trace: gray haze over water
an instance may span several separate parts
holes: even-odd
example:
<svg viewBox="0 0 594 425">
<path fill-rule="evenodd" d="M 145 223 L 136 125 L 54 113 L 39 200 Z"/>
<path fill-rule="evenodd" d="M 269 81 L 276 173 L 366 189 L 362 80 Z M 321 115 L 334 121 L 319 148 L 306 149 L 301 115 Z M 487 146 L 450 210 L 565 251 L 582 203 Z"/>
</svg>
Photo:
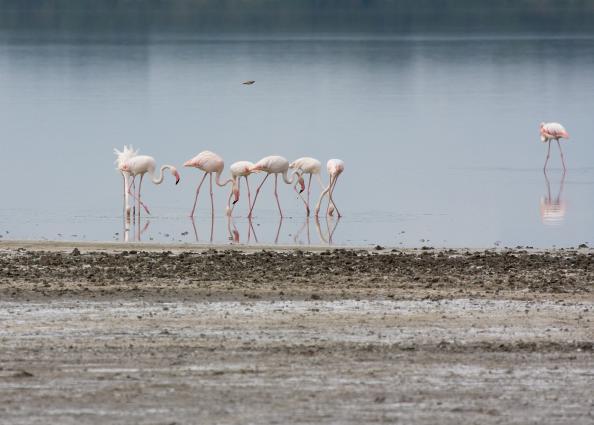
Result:
<svg viewBox="0 0 594 425">
<path fill-rule="evenodd" d="M 339 222 L 320 219 L 320 239 L 313 218 L 309 221 L 311 244 L 326 243 L 328 230 L 334 229 L 334 244 L 410 246 L 573 246 L 593 239 L 594 164 L 593 122 L 594 90 L 594 38 L 588 35 L 466 34 L 289 33 L 275 34 L 153 34 L 141 41 L 126 36 L 77 40 L 70 37 L 30 37 L 14 29 L 0 33 L 0 180 L 0 232 L 5 239 L 121 240 L 122 177 L 114 170 L 112 149 L 130 143 L 161 163 L 178 165 L 205 149 L 220 153 L 228 164 L 241 159 L 254 161 L 269 154 L 281 154 L 291 160 L 301 156 L 343 159 L 347 166 L 334 195 L 344 217 Z M 168 177 L 161 186 L 145 184 L 143 198 L 154 213 L 141 240 L 194 242 L 196 234 L 188 217 L 200 172 L 182 168 L 179 187 Z M 554 145 L 547 181 L 542 171 L 546 147 L 539 141 L 538 123 L 551 120 L 563 122 L 573 138 L 563 145 L 568 165 L 563 187 L 558 153 Z M 279 233 L 278 243 L 307 243 L 305 212 L 290 187 L 282 184 L 280 197 L 287 216 Z M 279 224 L 271 186 L 268 182 L 256 207 L 254 229 L 259 242 L 274 243 Z M 216 213 L 212 241 L 228 242 L 230 228 L 223 213 L 229 189 L 215 188 Z M 209 192 L 203 191 L 195 224 L 200 243 L 210 241 Z M 235 223 L 242 243 L 247 241 L 246 199 L 237 205 Z M 240 84 L 249 78 L 257 81 L 252 87 Z M 251 177 L 253 190 L 262 176 Z M 313 194 L 316 200 L 320 187 L 315 183 Z"/>
</svg>

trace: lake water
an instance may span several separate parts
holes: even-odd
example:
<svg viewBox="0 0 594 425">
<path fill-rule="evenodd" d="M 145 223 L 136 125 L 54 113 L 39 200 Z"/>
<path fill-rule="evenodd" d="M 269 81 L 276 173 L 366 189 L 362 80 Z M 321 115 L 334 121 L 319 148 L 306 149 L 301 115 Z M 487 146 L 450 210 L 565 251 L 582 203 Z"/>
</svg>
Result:
<svg viewBox="0 0 594 425">
<path fill-rule="evenodd" d="M 496 36 L 375 36 L 369 35 L 315 36 L 293 35 L 271 36 L 212 35 L 78 40 L 17 36 L 0 33 L 0 197 L 0 232 L 4 239 L 125 240 L 171 242 L 260 243 L 327 244 L 356 245 L 485 247 L 526 245 L 537 247 L 570 246 L 594 240 L 594 143 L 590 140 L 594 125 L 594 37 Z M 335 190 L 335 200 L 344 217 L 340 220 L 306 220 L 302 205 L 289 186 L 282 184 L 279 195 L 287 217 L 280 224 L 269 182 L 257 203 L 254 222 L 247 222 L 245 198 L 238 205 L 233 223 L 223 215 L 229 189 L 215 188 L 216 216 L 211 222 L 208 190 L 202 193 L 195 223 L 188 218 L 200 172 L 181 168 L 182 180 L 177 187 L 170 178 L 159 186 L 145 184 L 143 199 L 151 208 L 152 216 L 124 233 L 122 215 L 122 178 L 114 169 L 112 148 L 132 144 L 161 163 L 178 165 L 207 148 L 223 156 L 227 165 L 242 159 L 255 161 L 266 155 L 279 154 L 291 160 L 301 156 L 343 159 L 347 166 Z M 563 145 L 568 166 L 565 177 L 554 145 L 547 176 L 542 171 L 546 147 L 539 140 L 539 121 L 561 121 L 573 137 Z M 263 177 L 252 176 L 252 189 Z M 320 185 L 313 184 L 313 195 L 316 200 Z M 249 87 L 240 82 L 252 79 L 257 82 Z"/>
</svg>

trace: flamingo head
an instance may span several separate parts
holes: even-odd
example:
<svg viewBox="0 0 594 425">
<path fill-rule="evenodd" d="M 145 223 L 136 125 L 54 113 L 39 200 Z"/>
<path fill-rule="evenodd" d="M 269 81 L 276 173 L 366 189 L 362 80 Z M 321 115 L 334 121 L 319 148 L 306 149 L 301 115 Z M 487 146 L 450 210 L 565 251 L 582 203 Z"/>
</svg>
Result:
<svg viewBox="0 0 594 425">
<path fill-rule="evenodd" d="M 180 175 L 176 168 L 175 167 L 171 167 L 170 172 L 171 170 L 171 173 L 175 178 L 176 179 L 175 184 L 177 185 L 179 183 L 180 179 Z"/>
<path fill-rule="evenodd" d="M 301 189 L 299 193 L 301 193 L 305 190 L 305 186 L 304 179 L 303 179 L 302 175 L 298 175 L 298 182 L 301 187 Z"/>
<path fill-rule="evenodd" d="M 233 191 L 234 198 L 233 205 L 235 205 L 239 200 L 240 195 L 239 188 L 239 187 L 234 180 L 232 191 Z"/>
<path fill-rule="evenodd" d="M 119 166 L 120 171 L 125 172 L 130 172 L 130 166 L 126 161 Z"/>
</svg>

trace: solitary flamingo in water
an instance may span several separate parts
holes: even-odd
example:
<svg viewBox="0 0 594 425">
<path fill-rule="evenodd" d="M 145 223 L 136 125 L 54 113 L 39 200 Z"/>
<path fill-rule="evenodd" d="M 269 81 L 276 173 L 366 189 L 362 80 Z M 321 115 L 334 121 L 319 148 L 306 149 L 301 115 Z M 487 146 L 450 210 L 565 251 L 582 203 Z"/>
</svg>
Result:
<svg viewBox="0 0 594 425">
<path fill-rule="evenodd" d="M 333 192 L 338 178 L 344 170 L 344 162 L 339 159 L 330 159 L 327 163 L 327 169 L 330 177 L 330 181 L 328 186 L 324 190 L 321 194 L 315 209 L 315 216 L 318 216 L 321 205 L 322 200 L 327 193 L 329 197 L 329 200 L 327 209 L 326 214 L 331 216 L 335 208 L 338 217 L 342 217 L 338 209 L 335 205 L 333 198 Z"/>
<path fill-rule="evenodd" d="M 251 208 L 251 196 L 249 184 L 248 177 L 251 173 L 250 168 L 254 166 L 253 162 L 245 161 L 239 161 L 234 163 L 230 167 L 231 177 L 233 182 L 232 185 L 232 189 L 228 199 L 227 209 L 226 212 L 228 216 L 231 216 L 233 210 L 235 205 L 239 201 L 240 191 L 240 185 L 241 177 L 245 178 L 248 194 L 248 209 Z M 234 196 L 233 206 L 231 206 L 231 198 Z"/>
<path fill-rule="evenodd" d="M 283 215 L 278 196 L 277 190 L 278 178 L 278 174 L 282 175 L 283 181 L 288 184 L 292 185 L 295 181 L 295 176 L 301 186 L 301 191 L 304 191 L 304 184 L 303 179 L 296 171 L 292 174 L 291 179 L 288 178 L 289 162 L 283 157 L 274 155 L 263 158 L 250 168 L 250 172 L 266 172 L 266 175 L 257 189 L 248 217 L 252 217 L 252 213 L 260 190 L 266 180 L 271 174 L 275 174 L 275 181 L 274 192 L 281 219 Z"/>
<path fill-rule="evenodd" d="M 116 156 L 115 164 L 122 175 L 124 183 L 124 188 L 123 192 L 124 196 L 124 206 L 126 219 L 128 219 L 130 214 L 130 210 L 128 192 L 128 180 L 130 177 L 129 173 L 121 170 L 124 163 L 131 158 L 138 155 L 139 150 L 134 150 L 132 145 L 124 145 L 123 151 L 118 151 L 120 150 L 114 148 L 114 153 Z"/>
<path fill-rule="evenodd" d="M 164 171 L 168 168 L 176 180 L 175 184 L 177 185 L 180 180 L 180 176 L 176 168 L 170 165 L 161 165 L 159 177 L 155 176 L 156 162 L 153 157 L 145 155 L 137 155 L 125 161 L 120 167 L 121 171 L 128 173 L 132 178 L 132 182 L 136 176 L 140 175 L 140 181 L 137 195 L 131 194 L 131 183 L 129 184 L 127 189 L 129 194 L 137 200 L 138 204 L 138 214 L 140 214 L 140 206 L 142 206 L 149 215 L 150 213 L 148 208 L 141 200 L 141 189 L 143 178 L 146 173 L 149 173 L 151 180 L 154 184 L 161 184 L 164 179 Z"/>
<path fill-rule="evenodd" d="M 304 174 L 309 174 L 309 177 L 307 189 L 307 200 L 303 199 L 300 192 L 299 195 L 301 198 L 305 205 L 306 211 L 306 215 L 309 216 L 310 214 L 310 202 L 311 184 L 312 176 L 315 174 L 317 177 L 320 184 L 322 190 L 324 189 L 324 185 L 321 179 L 321 168 L 322 166 L 320 161 L 316 159 L 309 157 L 304 157 L 296 160 L 292 162 L 289 166 L 289 168 L 296 170 L 301 177 Z"/>
<path fill-rule="evenodd" d="M 229 179 L 222 183 L 220 181 L 220 177 L 224 167 L 224 160 L 218 155 L 210 151 L 201 152 L 193 158 L 184 163 L 184 167 L 193 167 L 204 171 L 204 175 L 197 187 L 194 204 L 189 217 L 193 217 L 196 207 L 200 189 L 207 175 L 210 175 L 210 186 L 211 208 L 212 214 L 214 217 L 214 203 L 212 185 L 212 173 L 216 173 L 216 184 L 222 187 L 234 181 Z"/>
<path fill-rule="evenodd" d="M 548 143 L 548 147 L 547 154 L 543 170 L 545 170 L 550 156 L 550 141 L 556 140 L 560 153 L 564 171 L 566 170 L 566 166 L 563 154 L 559 140 L 563 138 L 568 139 L 569 135 L 565 129 L 561 124 L 555 122 L 547 123 L 542 122 L 540 125 L 540 138 L 543 143 Z"/>
</svg>

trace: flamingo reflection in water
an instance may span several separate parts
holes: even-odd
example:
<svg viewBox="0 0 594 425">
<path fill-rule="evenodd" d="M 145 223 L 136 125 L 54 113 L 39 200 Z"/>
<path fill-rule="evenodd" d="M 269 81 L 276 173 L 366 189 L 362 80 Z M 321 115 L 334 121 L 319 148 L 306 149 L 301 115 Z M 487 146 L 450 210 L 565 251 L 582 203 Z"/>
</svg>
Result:
<svg viewBox="0 0 594 425">
<path fill-rule="evenodd" d="M 196 242 L 200 242 L 198 230 L 198 228 L 196 225 L 195 220 L 193 216 L 190 216 L 189 218 L 191 222 L 195 237 Z M 212 243 L 214 239 L 214 215 L 211 215 L 209 244 L 210 243 Z"/>
<path fill-rule="evenodd" d="M 335 222 L 332 218 L 326 220 L 326 235 L 322 230 L 319 218 L 316 215 L 314 218 L 314 222 L 319 239 L 321 243 L 328 244 L 333 244 L 333 237 L 339 222 L 340 222 L 340 218 L 337 218 Z M 305 229 L 305 233 L 307 240 L 307 244 L 311 246 L 310 229 L 310 218 L 306 217 L 305 221 L 298 231 L 294 234 L 293 240 L 295 244 L 303 244 L 300 240 L 301 235 Z M 332 228 L 330 228 L 330 222 L 332 222 Z"/>
<path fill-rule="evenodd" d="M 232 217 L 233 216 L 228 216 L 227 224 L 227 228 L 229 235 L 229 240 L 236 244 L 241 243 L 239 230 L 237 228 Z M 254 229 L 252 220 L 248 218 L 247 223 L 248 221 L 248 226 L 247 239 L 246 243 L 249 244 L 251 241 L 252 233 L 254 238 L 255 243 L 259 243 Z"/>
<path fill-rule="evenodd" d="M 148 230 L 150 224 L 150 220 L 146 220 L 145 224 L 141 227 L 141 219 L 139 216 L 138 220 L 135 220 L 135 224 L 133 229 L 132 240 L 140 243 L 142 234 Z M 129 218 L 124 223 L 124 230 L 122 236 L 124 242 L 130 242 L 130 233 L 131 227 Z"/>
<path fill-rule="evenodd" d="M 540 204 L 540 213 L 543 224 L 548 225 L 558 225 L 563 222 L 566 211 L 566 204 L 563 198 L 563 192 L 566 173 L 567 172 L 563 171 L 559 185 L 558 193 L 556 197 L 551 197 L 551 185 L 545 168 L 544 173 L 545 181 L 547 189 L 547 196 L 541 197 Z"/>
</svg>

